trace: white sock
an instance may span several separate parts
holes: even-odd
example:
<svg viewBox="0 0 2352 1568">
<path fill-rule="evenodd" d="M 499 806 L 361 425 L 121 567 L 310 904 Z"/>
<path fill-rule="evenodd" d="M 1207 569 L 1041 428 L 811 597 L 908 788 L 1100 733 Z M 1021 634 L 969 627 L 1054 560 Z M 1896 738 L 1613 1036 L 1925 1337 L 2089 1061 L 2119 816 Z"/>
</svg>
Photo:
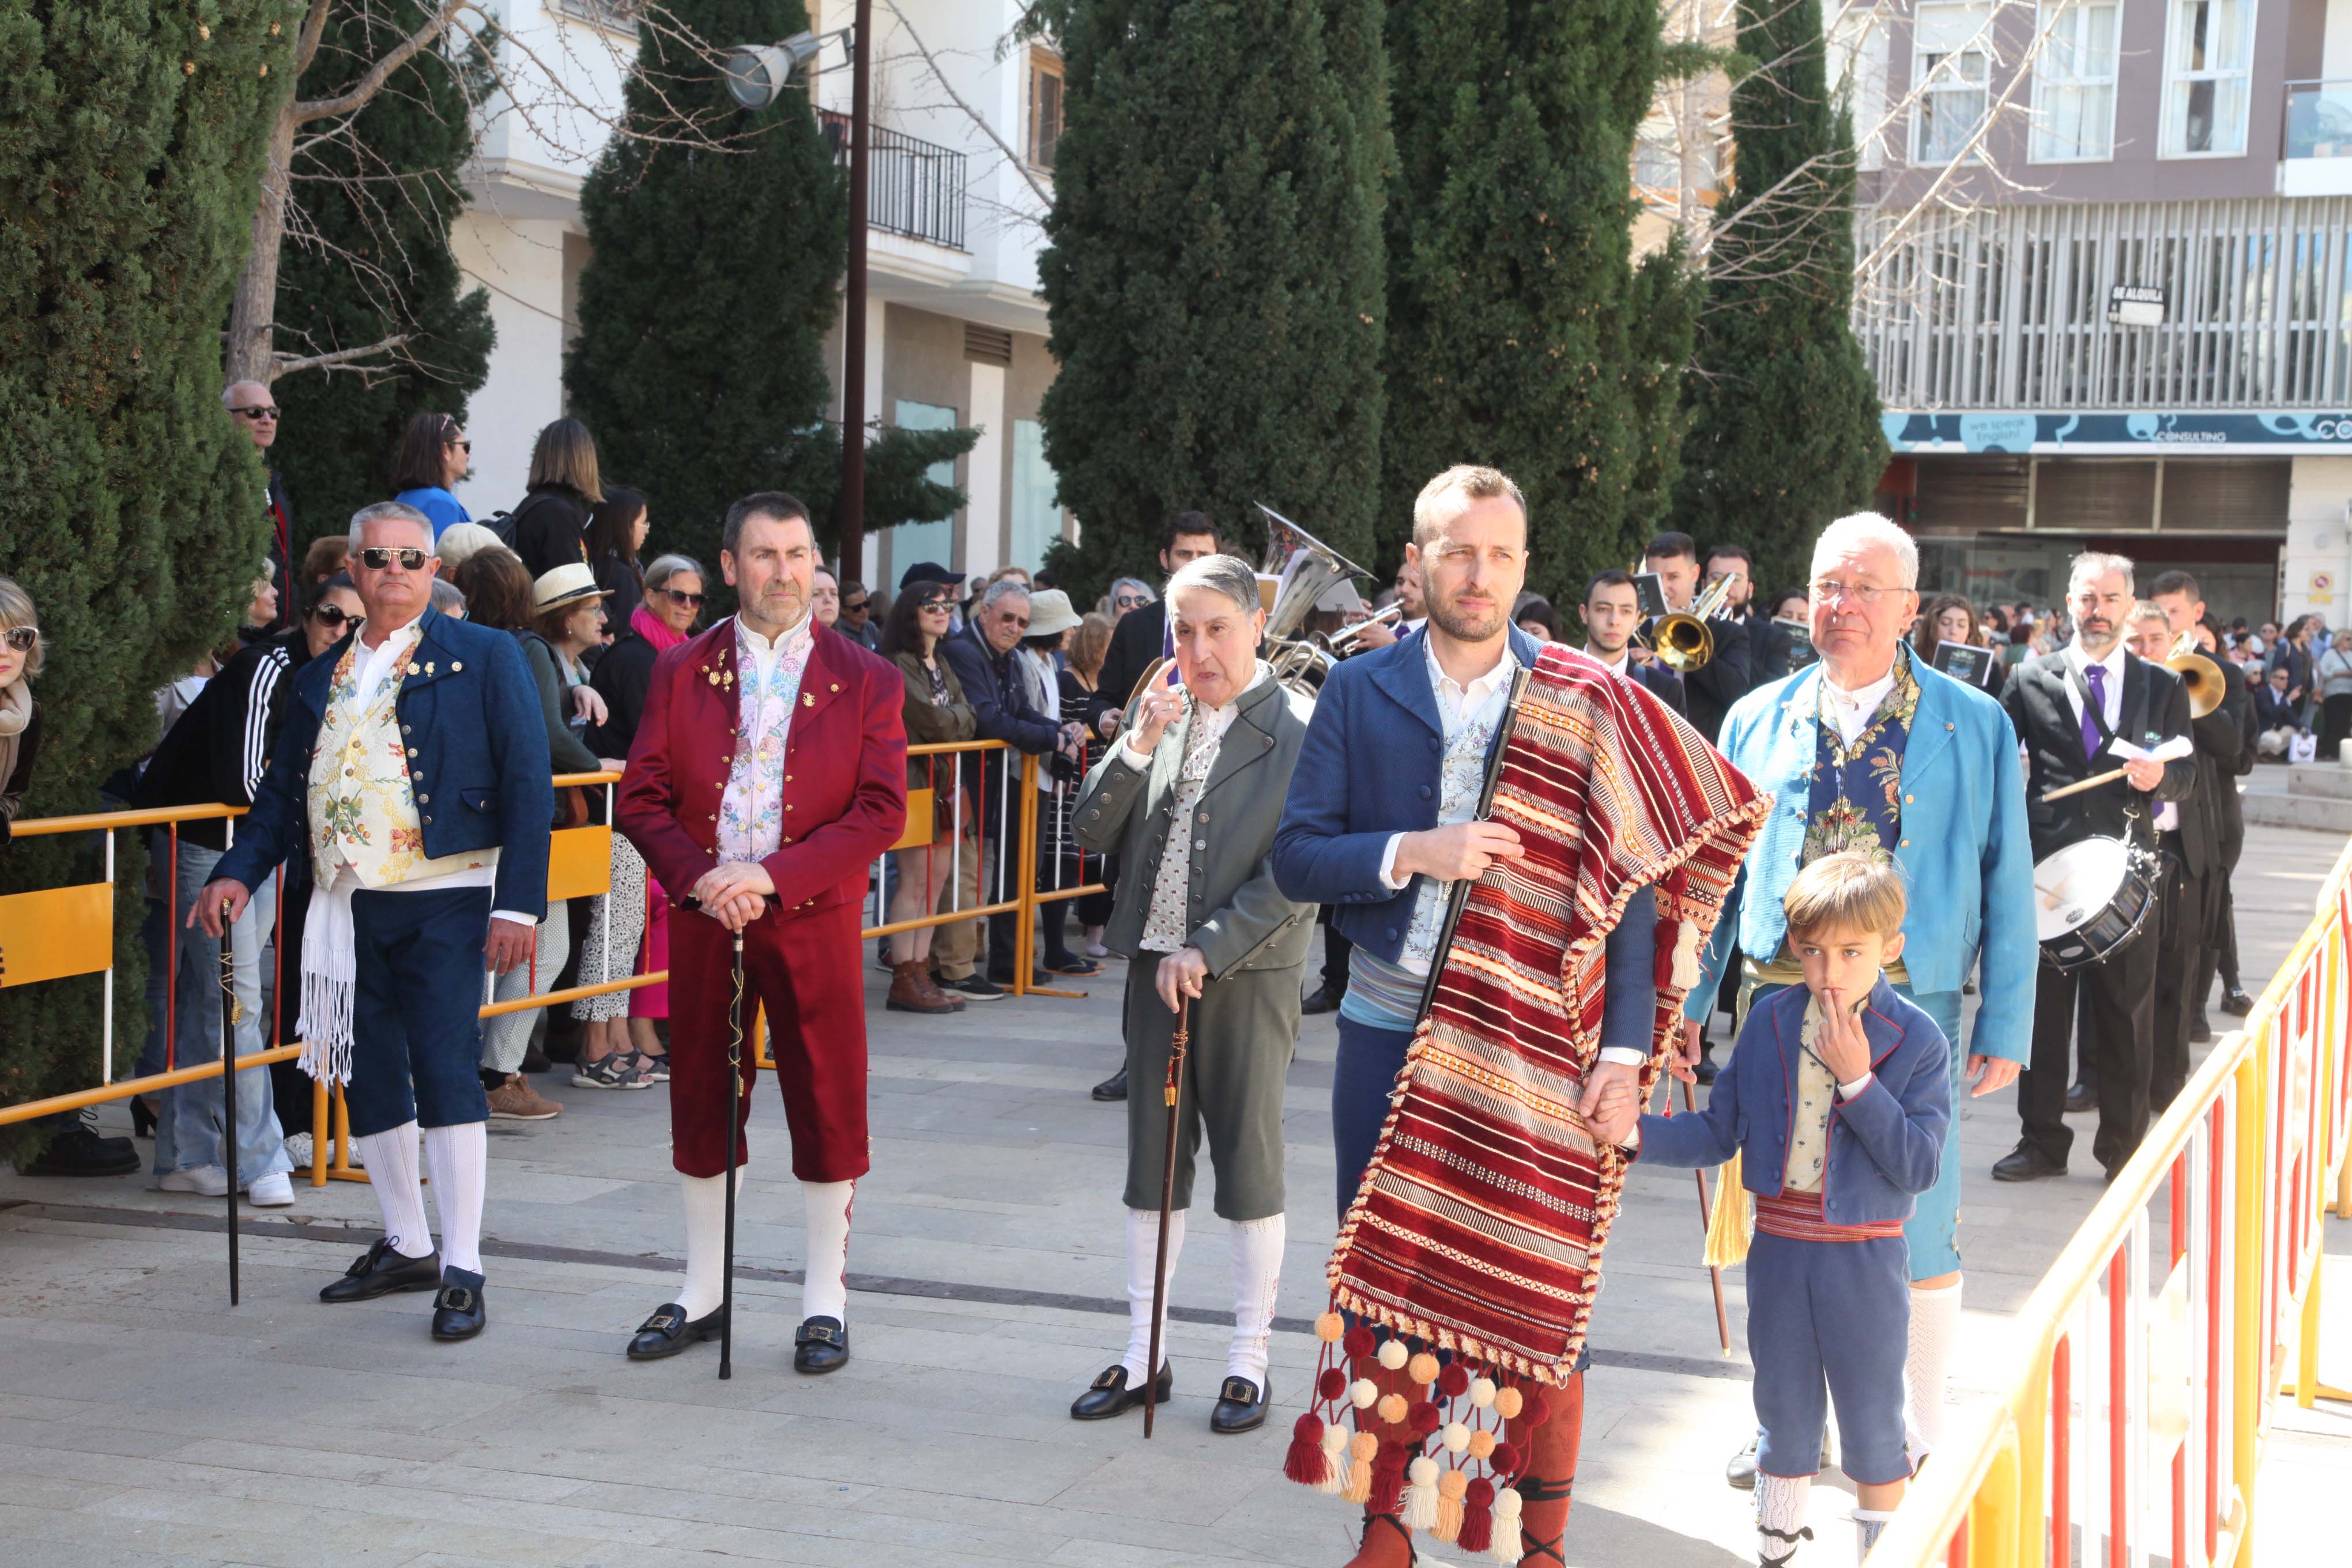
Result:
<svg viewBox="0 0 2352 1568">
<path fill-rule="evenodd" d="M 1247 1378 L 1265 1393 L 1271 1323 L 1276 1309 L 1280 1268 L 1286 1237 L 1286 1215 L 1278 1214 L 1263 1219 L 1234 1223 L 1229 1233 L 1236 1320 L 1228 1356 L 1227 1375 Z"/>
<path fill-rule="evenodd" d="M 687 1260 L 685 1279 L 677 1298 L 690 1322 L 707 1316 L 723 1305 L 723 1279 L 725 1258 L 725 1178 L 719 1175 L 699 1178 L 680 1174 L 687 1228 Z M 739 1201 L 747 1163 L 736 1167 Z"/>
<path fill-rule="evenodd" d="M 444 1268 L 482 1274 L 479 1241 L 487 1183 L 487 1122 L 472 1122 L 425 1130 L 425 1161 L 432 1181 L 442 1238 Z"/>
<path fill-rule="evenodd" d="M 845 1324 L 846 1304 L 845 1264 L 854 1198 L 855 1181 L 823 1184 L 803 1183 L 805 1216 L 805 1249 L 803 1318 L 828 1316 Z"/>
<path fill-rule="evenodd" d="M 1946 1408 L 1946 1383 L 1959 1333 L 1963 1281 L 1956 1279 L 1949 1286 L 1930 1289 L 1911 1289 L 1906 1371 L 1907 1445 L 1915 1463 L 1935 1448 L 1943 1434 Z"/>
<path fill-rule="evenodd" d="M 1865 1561 L 1886 1525 L 1894 1516 L 1893 1511 L 1878 1511 L 1857 1508 L 1849 1515 L 1856 1529 L 1857 1565 Z"/>
<path fill-rule="evenodd" d="M 1159 1240 L 1158 1212 L 1129 1209 L 1127 1231 L 1128 1286 L 1130 1321 L 1129 1341 L 1121 1361 L 1127 1371 L 1130 1388 L 1139 1387 L 1154 1369 L 1147 1370 L 1150 1348 L 1155 1263 Z M 1172 1210 L 1169 1226 L 1166 1272 L 1172 1281 L 1184 1237 L 1186 1210 Z M 1163 1309 L 1161 1358 L 1163 1365 L 1168 1361 Z"/>
<path fill-rule="evenodd" d="M 431 1252 L 434 1245 L 420 1184 L 417 1123 L 413 1121 L 385 1131 L 355 1138 L 382 1215 L 385 1235 L 392 1238 L 402 1258 L 420 1258 Z"/>
<path fill-rule="evenodd" d="M 1811 1477 L 1785 1478 L 1758 1473 L 1755 1503 L 1759 1563 L 1768 1565 L 1784 1563 L 1793 1556 L 1801 1541 L 1811 1539 L 1805 1523 Z"/>
</svg>

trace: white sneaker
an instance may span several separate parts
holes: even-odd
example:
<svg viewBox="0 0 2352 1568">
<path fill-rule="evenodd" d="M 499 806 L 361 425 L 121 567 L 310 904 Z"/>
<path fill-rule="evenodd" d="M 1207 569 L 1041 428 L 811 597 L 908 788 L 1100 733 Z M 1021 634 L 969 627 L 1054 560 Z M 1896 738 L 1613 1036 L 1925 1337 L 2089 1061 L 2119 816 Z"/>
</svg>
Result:
<svg viewBox="0 0 2352 1568">
<path fill-rule="evenodd" d="M 226 1170 L 216 1164 L 167 1173 L 162 1176 L 158 1184 L 160 1191 L 194 1194 L 208 1197 L 225 1196 L 229 1187 Z"/>
<path fill-rule="evenodd" d="M 286 1139 L 286 1149 L 289 1159 L 297 1169 L 303 1169 L 311 1165 L 313 1154 L 312 1133 L 303 1131 Z"/>
<path fill-rule="evenodd" d="M 257 1179 L 247 1189 L 247 1199 L 255 1207 L 293 1206 L 294 1195 L 289 1173 L 276 1173 Z"/>
</svg>

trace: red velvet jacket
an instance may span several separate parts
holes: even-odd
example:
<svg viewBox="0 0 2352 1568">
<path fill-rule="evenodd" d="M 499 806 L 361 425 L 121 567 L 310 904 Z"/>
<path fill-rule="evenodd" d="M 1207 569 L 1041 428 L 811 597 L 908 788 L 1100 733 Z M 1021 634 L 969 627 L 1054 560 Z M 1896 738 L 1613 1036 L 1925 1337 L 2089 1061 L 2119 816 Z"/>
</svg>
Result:
<svg viewBox="0 0 2352 1568">
<path fill-rule="evenodd" d="M 789 731 L 782 790 L 784 829 L 779 849 L 761 862 L 777 889 L 772 910 L 782 919 L 864 899 L 867 868 L 902 836 L 905 823 L 907 749 L 902 719 L 905 682 L 896 667 L 821 626 L 816 632 Z M 674 905 L 716 864 L 719 815 L 734 755 L 739 719 L 736 625 L 732 618 L 659 656 L 616 802 L 616 825 L 641 853 Z"/>
</svg>

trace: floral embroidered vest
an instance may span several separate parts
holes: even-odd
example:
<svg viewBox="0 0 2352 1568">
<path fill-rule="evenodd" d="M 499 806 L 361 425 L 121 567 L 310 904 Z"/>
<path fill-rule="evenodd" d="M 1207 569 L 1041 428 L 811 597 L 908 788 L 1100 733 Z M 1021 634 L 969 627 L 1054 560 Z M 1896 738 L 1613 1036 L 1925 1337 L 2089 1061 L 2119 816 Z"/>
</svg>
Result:
<svg viewBox="0 0 2352 1568">
<path fill-rule="evenodd" d="M 365 889 L 383 889 L 495 864 L 495 849 L 426 858 L 418 809 L 414 798 L 396 705 L 404 676 L 417 668 L 408 661 L 421 634 L 412 627 L 394 635 L 406 639 L 373 700 L 362 710 L 357 702 L 361 644 L 354 637 L 333 670 L 309 778 L 308 803 L 313 867 L 319 887 L 330 887 L 347 865 Z"/>
<path fill-rule="evenodd" d="M 734 666 L 740 678 L 736 748 L 722 795 L 717 858 L 723 863 L 756 861 L 775 854 L 781 846 L 782 821 L 782 779 L 794 707 L 814 643 L 814 615 L 804 616 L 797 630 L 782 634 L 773 666 L 763 681 L 740 622 L 737 622 Z"/>
<path fill-rule="evenodd" d="M 1911 671 L 1908 647 L 1898 647 L 1893 685 L 1868 723 L 1849 747 L 1824 712 L 1817 721 L 1817 756 L 1811 771 L 1807 829 L 1801 853 L 1807 865 L 1823 856 L 1847 850 L 1862 851 L 1881 863 L 1889 862 L 1901 838 L 1901 773 L 1909 731 L 1919 698 L 1919 685 Z M 1818 699 L 1828 701 L 1826 690 Z"/>
</svg>

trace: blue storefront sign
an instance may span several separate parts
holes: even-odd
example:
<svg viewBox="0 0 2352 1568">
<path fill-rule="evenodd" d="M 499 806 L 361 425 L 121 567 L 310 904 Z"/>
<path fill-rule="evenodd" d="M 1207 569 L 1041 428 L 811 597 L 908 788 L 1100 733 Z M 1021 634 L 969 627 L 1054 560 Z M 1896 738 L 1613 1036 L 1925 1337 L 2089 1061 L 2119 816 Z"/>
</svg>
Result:
<svg viewBox="0 0 2352 1568">
<path fill-rule="evenodd" d="M 1906 413 L 1886 410 L 1881 417 L 1886 437 L 1895 456 L 1967 453 L 2102 456 L 2152 456 L 2201 450 L 2230 456 L 2285 456 L 2337 453 L 2352 457 L 2352 412 L 2254 412 L 2100 414 L 2002 412 Z"/>
</svg>

